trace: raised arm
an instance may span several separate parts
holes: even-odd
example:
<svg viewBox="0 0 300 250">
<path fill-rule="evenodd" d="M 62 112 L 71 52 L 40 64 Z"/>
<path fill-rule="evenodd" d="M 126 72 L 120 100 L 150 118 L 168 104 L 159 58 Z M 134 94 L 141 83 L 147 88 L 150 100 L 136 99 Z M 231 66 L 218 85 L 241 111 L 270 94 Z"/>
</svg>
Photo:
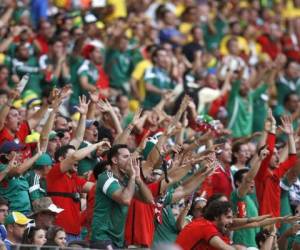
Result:
<svg viewBox="0 0 300 250">
<path fill-rule="evenodd" d="M 61 161 L 60 166 L 61 172 L 66 172 L 70 170 L 76 162 L 81 160 L 88 156 L 89 155 L 94 151 L 98 149 L 101 149 L 101 151 L 103 147 L 107 147 L 108 142 L 105 141 L 90 145 L 74 152 L 74 153 L 69 155 L 64 159 Z"/>
<path fill-rule="evenodd" d="M 237 193 L 239 197 L 243 197 L 247 194 L 254 179 L 258 171 L 261 164 L 262 160 L 266 158 L 269 153 L 269 151 L 265 148 L 264 148 L 257 153 L 259 154 L 254 155 L 250 162 L 250 168 L 249 172 L 246 173 L 240 186 L 238 187 L 237 192 Z"/>
<path fill-rule="evenodd" d="M 4 128 L 6 119 L 9 112 L 12 104 L 13 102 L 19 95 L 18 91 L 14 90 L 13 90 L 9 93 L 8 100 L 2 107 L 0 111 L 0 131 Z"/>
<path fill-rule="evenodd" d="M 76 107 L 78 111 L 80 114 L 80 119 L 76 130 L 75 137 L 71 140 L 70 144 L 74 146 L 77 150 L 83 140 L 86 126 L 86 117 L 88 110 L 88 106 L 89 108 L 90 101 L 87 101 L 86 97 L 84 96 L 81 97 L 79 97 L 79 105 L 80 106 Z"/>
</svg>

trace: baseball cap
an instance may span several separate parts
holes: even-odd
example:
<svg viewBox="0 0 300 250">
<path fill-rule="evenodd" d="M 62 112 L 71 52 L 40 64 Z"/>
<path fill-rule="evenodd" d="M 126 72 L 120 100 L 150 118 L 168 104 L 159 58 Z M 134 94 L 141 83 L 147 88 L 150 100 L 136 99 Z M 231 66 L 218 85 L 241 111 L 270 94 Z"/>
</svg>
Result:
<svg viewBox="0 0 300 250">
<path fill-rule="evenodd" d="M 56 214 L 60 213 L 65 209 L 60 208 L 55 205 L 50 197 L 43 197 L 34 201 L 33 201 L 32 205 L 33 209 L 33 214 L 30 216 L 32 216 L 38 213 L 43 212 L 49 212 L 56 213 Z"/>
<path fill-rule="evenodd" d="M 84 22 L 88 24 L 93 23 L 95 23 L 97 20 L 96 16 L 90 13 L 89 13 L 85 15 L 84 18 Z"/>
<path fill-rule="evenodd" d="M 49 134 L 48 138 L 50 139 L 48 140 L 53 140 L 54 139 L 58 136 L 56 131 L 51 131 Z"/>
<path fill-rule="evenodd" d="M 86 120 L 86 128 L 90 128 L 93 124 L 94 125 L 97 127 L 98 127 L 99 123 L 98 121 L 92 120 Z"/>
<path fill-rule="evenodd" d="M 45 153 L 43 153 L 37 160 L 34 164 L 35 167 L 38 168 L 44 166 L 48 166 L 52 165 L 53 162 L 52 161 L 51 156 L 50 158 L 49 154 Z"/>
<path fill-rule="evenodd" d="M 15 141 L 7 141 L 3 142 L 0 146 L 0 153 L 8 154 L 9 153 L 12 151 L 20 151 L 25 148 L 25 145 L 16 143 Z"/>
<path fill-rule="evenodd" d="M 28 218 L 23 214 L 20 212 L 14 211 L 7 215 L 7 217 L 5 219 L 5 225 L 17 223 L 16 224 L 22 225 L 26 225 L 30 222 L 32 221 L 32 220 Z"/>
</svg>

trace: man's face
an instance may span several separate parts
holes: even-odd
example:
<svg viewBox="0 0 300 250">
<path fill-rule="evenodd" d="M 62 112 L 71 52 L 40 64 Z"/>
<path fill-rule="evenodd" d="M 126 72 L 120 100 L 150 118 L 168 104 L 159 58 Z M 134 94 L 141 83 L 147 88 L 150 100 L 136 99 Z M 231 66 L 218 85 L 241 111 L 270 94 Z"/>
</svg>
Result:
<svg viewBox="0 0 300 250">
<path fill-rule="evenodd" d="M 77 172 L 78 168 L 78 163 L 77 162 L 71 167 L 73 168 L 69 171 L 72 173 Z M 66 159 L 69 155 L 70 156 L 75 153 L 75 150 L 73 149 L 68 149 L 67 153 L 65 157 Z"/>
<path fill-rule="evenodd" d="M 94 125 L 92 125 L 88 128 L 86 128 L 85 133 L 85 140 L 86 140 L 92 143 L 96 143 L 98 139 L 98 130 L 96 126 Z"/>
<path fill-rule="evenodd" d="M 2 68 L 0 71 L 0 83 L 6 82 L 8 80 L 9 72 L 7 68 Z"/>
<path fill-rule="evenodd" d="M 1 205 L 0 208 L 0 224 L 4 224 L 5 218 L 7 216 L 8 212 L 8 206 L 4 205 Z"/>
<path fill-rule="evenodd" d="M 43 36 L 47 39 L 53 38 L 52 37 L 54 32 L 54 30 L 50 23 L 48 22 L 44 22 L 41 24 L 40 31 L 42 35 Z"/>
<path fill-rule="evenodd" d="M 16 224 L 9 225 L 9 233 L 11 233 L 14 239 L 18 240 L 17 241 L 16 243 L 21 243 L 22 241 L 23 235 L 25 230 L 27 226 L 28 225 L 21 225 L 14 223 Z"/>
<path fill-rule="evenodd" d="M 7 95 L 5 94 L 1 94 L 0 97 L 0 106 L 1 106 L 7 103 L 8 99 Z"/>
<path fill-rule="evenodd" d="M 97 65 L 101 65 L 103 62 L 103 58 L 100 51 L 98 50 L 100 49 L 95 48 L 90 54 L 90 58 L 93 63 Z"/>
<path fill-rule="evenodd" d="M 288 67 L 286 71 L 287 74 L 289 78 L 290 78 L 294 79 L 299 77 L 299 64 L 296 62 L 291 62 L 288 66 Z"/>
<path fill-rule="evenodd" d="M 296 110 L 297 112 L 299 102 L 299 98 L 296 94 L 292 94 L 291 96 L 290 94 L 288 101 L 286 103 L 286 107 L 289 112 L 294 113 Z"/>
<path fill-rule="evenodd" d="M 65 130 L 64 135 L 60 140 L 60 143 L 62 146 L 67 145 L 69 144 L 71 140 L 71 136 L 69 132 L 67 130 L 66 132 Z"/>
<path fill-rule="evenodd" d="M 248 160 L 250 156 L 250 153 L 248 148 L 248 144 L 244 144 L 240 146 L 239 151 L 234 154 L 235 157 L 237 158 L 238 162 L 245 164 Z"/>
<path fill-rule="evenodd" d="M 126 148 L 122 148 L 118 150 L 118 154 L 113 158 L 115 158 L 115 162 L 119 169 L 123 174 L 125 174 L 127 173 L 130 166 L 130 151 Z"/>
<path fill-rule="evenodd" d="M 230 144 L 229 143 L 225 143 L 225 144 L 220 155 L 220 160 L 224 162 L 225 163 L 230 163 L 232 158 L 232 148 Z"/>
<path fill-rule="evenodd" d="M 55 122 L 55 130 L 63 130 L 68 129 L 68 124 L 66 119 L 62 117 L 57 117 L 56 121 Z"/>
<path fill-rule="evenodd" d="M 250 193 L 254 193 L 255 191 L 255 182 L 253 179 L 250 184 L 249 194 Z M 242 176 L 242 181 L 243 181 L 247 173 L 244 173 Z M 241 183 L 237 183 L 238 187 L 242 184 Z"/>
<path fill-rule="evenodd" d="M 13 132 L 17 132 L 20 124 L 20 118 L 18 110 L 14 109 L 11 109 L 8 114 L 6 120 L 5 124 L 7 128 Z"/>
<path fill-rule="evenodd" d="M 47 151 L 54 154 L 58 148 L 59 146 L 60 148 L 60 139 L 57 137 L 54 138 L 50 140 L 49 140 L 48 144 Z"/>
<path fill-rule="evenodd" d="M 29 56 L 29 49 L 24 45 L 23 45 L 19 47 L 18 50 L 18 58 L 21 60 L 28 60 Z"/>
<path fill-rule="evenodd" d="M 279 160 L 279 154 L 277 149 L 275 148 L 274 147 L 274 151 L 270 161 L 270 168 L 273 169 L 278 168 Z"/>
<path fill-rule="evenodd" d="M 167 52 L 164 50 L 159 50 L 156 57 L 156 62 L 157 66 L 162 68 L 165 69 L 166 69 L 168 65 L 167 58 Z"/>
<path fill-rule="evenodd" d="M 218 218 L 217 217 L 216 223 L 218 230 L 224 234 L 227 234 L 228 230 L 228 229 L 231 225 L 233 221 L 233 214 L 231 210 L 230 209 L 227 213 L 222 215 Z"/>
</svg>

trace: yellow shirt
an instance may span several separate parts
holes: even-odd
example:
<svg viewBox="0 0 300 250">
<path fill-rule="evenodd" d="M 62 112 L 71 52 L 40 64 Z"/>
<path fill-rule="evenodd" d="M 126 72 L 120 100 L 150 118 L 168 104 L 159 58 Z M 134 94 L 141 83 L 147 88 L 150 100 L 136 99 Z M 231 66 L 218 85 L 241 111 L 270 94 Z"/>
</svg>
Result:
<svg viewBox="0 0 300 250">
<path fill-rule="evenodd" d="M 133 72 L 132 73 L 131 77 L 135 80 L 137 81 L 137 85 L 139 94 L 142 100 L 145 98 L 146 91 L 145 88 L 145 84 L 143 80 L 144 76 L 145 70 L 152 66 L 151 60 L 145 59 L 143 60 L 137 64 Z"/>
<path fill-rule="evenodd" d="M 226 35 L 222 40 L 220 44 L 220 53 L 223 55 L 228 55 L 229 52 L 227 46 L 228 41 L 233 37 L 230 35 Z M 247 40 L 243 37 L 242 36 L 238 36 L 237 39 L 241 52 L 242 50 L 247 56 L 249 53 L 249 48 Z"/>
<path fill-rule="evenodd" d="M 109 21 L 112 21 L 122 17 L 127 17 L 127 13 L 126 2 L 125 0 L 107 0 L 107 5 L 112 5 L 114 9 L 113 13 L 106 18 L 108 22 Z"/>
</svg>

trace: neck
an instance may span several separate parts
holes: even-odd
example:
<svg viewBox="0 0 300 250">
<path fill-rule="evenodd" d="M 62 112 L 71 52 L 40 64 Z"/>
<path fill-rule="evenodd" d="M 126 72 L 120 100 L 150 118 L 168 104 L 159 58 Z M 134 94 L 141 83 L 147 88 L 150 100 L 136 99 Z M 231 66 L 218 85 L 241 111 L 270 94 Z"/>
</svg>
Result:
<svg viewBox="0 0 300 250">
<path fill-rule="evenodd" d="M 111 166 L 111 170 L 113 174 L 118 178 L 116 179 L 122 180 L 124 179 L 124 175 L 119 169 L 117 165 L 114 164 Z"/>
<path fill-rule="evenodd" d="M 9 233 L 8 232 L 7 239 L 14 244 L 21 243 L 21 241 L 18 241 L 14 236 Z"/>
</svg>

